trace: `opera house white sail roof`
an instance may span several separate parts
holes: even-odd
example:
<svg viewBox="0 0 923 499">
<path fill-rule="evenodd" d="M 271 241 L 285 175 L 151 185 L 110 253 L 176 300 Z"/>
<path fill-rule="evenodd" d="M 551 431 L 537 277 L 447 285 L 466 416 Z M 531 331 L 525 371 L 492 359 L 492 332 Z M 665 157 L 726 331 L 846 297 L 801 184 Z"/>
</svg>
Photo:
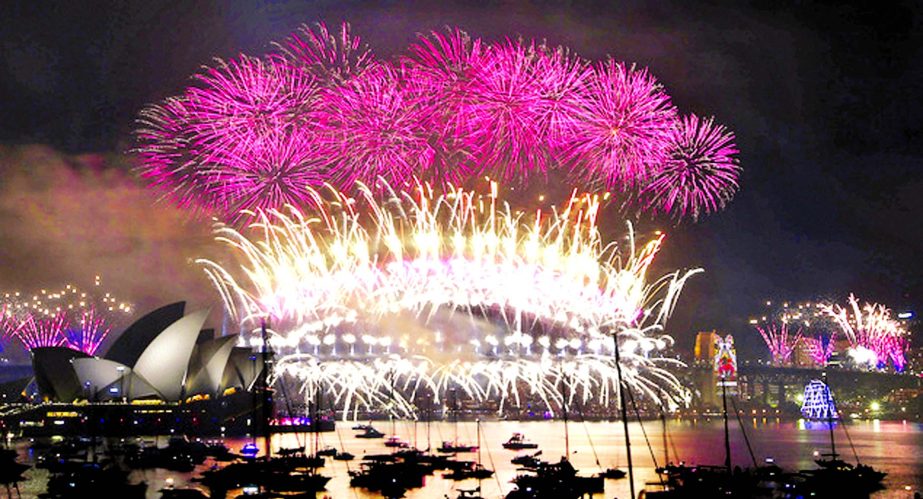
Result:
<svg viewBox="0 0 923 499">
<path fill-rule="evenodd" d="M 176 401 L 197 394 L 217 396 L 230 387 L 249 388 L 262 366 L 252 361 L 252 356 L 248 349 L 236 347 L 238 336 L 232 335 L 210 338 L 210 334 L 201 333 L 210 311 L 202 310 L 182 316 L 183 303 L 162 307 L 141 318 L 123 333 L 138 335 L 134 338 L 120 338 L 113 345 L 117 359 L 90 357 L 63 347 L 59 347 L 33 355 L 33 365 L 43 398 L 67 403 L 80 398 L 92 400 L 153 398 L 168 401 Z M 132 366 L 119 361 L 136 359 Z M 151 327 L 161 329 L 155 333 L 151 331 Z M 169 323 L 164 319 L 175 319 Z"/>
</svg>

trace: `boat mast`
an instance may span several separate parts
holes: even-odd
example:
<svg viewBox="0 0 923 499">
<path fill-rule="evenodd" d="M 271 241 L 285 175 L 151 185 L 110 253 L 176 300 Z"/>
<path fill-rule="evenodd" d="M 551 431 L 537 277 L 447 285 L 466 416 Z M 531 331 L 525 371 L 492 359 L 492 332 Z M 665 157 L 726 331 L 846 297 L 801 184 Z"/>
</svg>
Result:
<svg viewBox="0 0 923 499">
<path fill-rule="evenodd" d="M 569 450 L 569 438 L 567 400 L 569 395 L 568 384 L 568 377 L 565 375 L 563 379 L 564 387 L 564 392 L 562 401 L 563 417 L 564 426 L 565 442 L 565 455 L 568 460 L 570 453 Z"/>
<path fill-rule="evenodd" d="M 825 370 L 822 375 L 824 386 L 826 403 L 827 407 L 826 407 L 828 419 L 828 424 L 831 446 L 831 459 L 835 460 L 837 457 L 834 434 L 834 408 L 830 390 L 828 383 L 827 374 Z"/>
<path fill-rule="evenodd" d="M 630 492 L 630 499 L 635 499 L 635 491 L 631 451 L 627 417 L 625 391 L 627 388 L 623 380 L 620 359 L 619 347 L 617 333 L 613 333 L 614 347 L 614 352 L 619 389 L 620 409 L 623 425 L 625 444 L 627 456 L 629 480 Z"/>
<path fill-rule="evenodd" d="M 478 418 L 476 419 L 477 441 L 477 463 L 479 467 L 481 464 L 481 440 L 480 419 Z"/>
<path fill-rule="evenodd" d="M 261 323 L 261 337 L 262 343 L 261 352 L 263 364 L 263 369 L 261 377 L 262 399 L 262 410 L 264 430 L 265 454 L 267 459 L 271 458 L 271 430 L 270 421 L 272 413 L 272 401 L 269 389 L 270 366 L 272 362 L 270 358 L 270 347 L 268 343 L 267 327 L 266 320 L 262 318 Z"/>
<path fill-rule="evenodd" d="M 394 416 L 394 392 L 395 388 L 394 381 L 394 372 L 393 367 L 389 372 L 389 416 L 391 423 L 391 437 L 396 436 L 396 424 Z"/>
<path fill-rule="evenodd" d="M 669 451 L 667 437 L 666 418 L 664 409 L 662 405 L 660 415 L 662 427 L 662 442 L 664 449 L 664 467 L 666 467 L 669 462 Z"/>
<path fill-rule="evenodd" d="M 729 438 L 728 410 L 727 407 L 727 392 L 726 388 L 727 386 L 725 374 L 721 374 L 721 381 L 722 388 L 723 410 L 724 436 L 725 458 L 725 466 L 729 474 L 731 471 L 731 454 Z"/>
</svg>

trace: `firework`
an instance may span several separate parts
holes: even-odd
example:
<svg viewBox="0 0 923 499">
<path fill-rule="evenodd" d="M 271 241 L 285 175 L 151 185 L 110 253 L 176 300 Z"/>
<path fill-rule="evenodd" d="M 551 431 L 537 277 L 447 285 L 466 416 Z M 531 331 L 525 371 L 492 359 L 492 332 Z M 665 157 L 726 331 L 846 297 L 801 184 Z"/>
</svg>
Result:
<svg viewBox="0 0 923 499">
<path fill-rule="evenodd" d="M 182 205 L 195 207 L 208 206 L 233 217 L 245 209 L 305 202 L 303 188 L 316 182 L 318 163 L 307 123 L 316 104 L 316 86 L 312 77 L 301 69 L 278 60 L 265 61 L 252 57 L 242 56 L 229 62 L 221 61 L 196 78 L 197 84 L 189 88 L 183 96 L 167 100 L 163 105 L 150 107 L 142 111 L 142 127 L 137 133 L 140 144 L 138 151 L 143 160 L 142 175 L 161 187 Z"/>
<path fill-rule="evenodd" d="M 643 190 L 650 210 L 671 214 L 677 219 L 689 216 L 696 220 L 700 215 L 716 212 L 723 208 L 737 190 L 740 170 L 736 156 L 738 152 L 734 143 L 734 135 L 721 126 L 714 123 L 713 118 L 701 119 L 694 115 L 689 115 L 678 121 L 673 131 L 667 158 Z"/>
<path fill-rule="evenodd" d="M 310 217 L 297 211 L 259 213 L 253 227 L 254 240 L 227 226 L 218 228 L 218 238 L 237 250 L 241 269 L 228 269 L 208 260 L 201 262 L 221 294 L 229 312 L 248 328 L 264 318 L 272 324 L 271 344 L 280 354 L 278 366 L 310 387 L 324 386 L 344 408 L 373 407 L 385 396 L 379 381 L 392 371 L 409 395 L 403 403 L 409 408 L 417 389 L 427 388 L 438 396 L 457 386 L 479 400 L 489 398 L 516 403 L 524 390 L 552 403 L 563 395 L 554 379 L 568 378 L 581 397 L 607 402 L 617 388 L 613 355 L 616 335 L 627 378 L 636 393 L 657 399 L 661 390 L 680 401 L 687 394 L 668 368 L 678 363 L 662 354 L 673 342 L 661 331 L 687 278 L 697 271 L 675 272 L 650 282 L 646 273 L 662 243 L 663 235 L 638 248 L 631 237 L 622 252 L 601 240 L 597 227 L 598 199 L 574 199 L 558 213 L 514 213 L 494 196 L 458 190 L 439 196 L 424 185 L 413 191 L 394 191 L 381 202 L 373 190 L 362 186 L 358 200 L 335 191 L 318 194 L 321 209 Z"/>
<path fill-rule="evenodd" d="M 374 57 L 366 44 L 362 43 L 360 38 L 352 34 L 349 23 L 342 23 L 339 32 L 331 33 L 323 22 L 314 26 L 302 25 L 297 32 L 281 43 L 275 44 L 285 59 L 294 64 L 303 66 L 328 86 L 339 84 L 361 73 L 373 63 Z"/>
<path fill-rule="evenodd" d="M 570 139 L 584 95 L 584 89 L 589 72 L 586 63 L 572 57 L 563 49 L 553 50 L 542 44 L 509 41 L 501 45 L 492 47 L 474 73 L 471 84 L 472 96 L 464 111 L 471 117 L 471 133 L 468 140 L 481 168 L 506 181 L 521 180 L 534 172 L 545 173 L 556 159 L 552 155 L 566 139 Z"/>
<path fill-rule="evenodd" d="M 6 339 L 15 336 L 22 323 L 10 310 L 9 304 L 5 303 L 0 304 L 0 338 Z"/>
<path fill-rule="evenodd" d="M 62 346 L 66 343 L 65 332 L 69 324 L 65 312 L 59 312 L 49 317 L 41 318 L 29 316 L 22 324 L 15 334 L 22 343 L 25 348 L 30 351 L 36 348 L 45 347 L 55 347 Z"/>
<path fill-rule="evenodd" d="M 351 185 L 358 181 L 371 183 L 380 177 L 399 185 L 407 182 L 415 176 L 424 173 L 432 161 L 433 151 L 426 140 L 417 108 L 408 101 L 401 90 L 399 73 L 388 65 L 377 65 L 342 87 L 323 93 L 323 104 L 318 112 L 318 143 L 323 155 L 330 163 L 331 181 L 339 185 Z"/>
<path fill-rule="evenodd" d="M 834 320 L 845 337 L 849 340 L 852 350 L 860 352 L 863 359 L 871 358 L 868 353 L 873 354 L 875 367 L 886 368 L 889 362 L 898 372 L 904 369 L 906 362 L 904 353 L 907 347 L 907 334 L 898 321 L 891 317 L 891 310 L 881 304 L 866 303 L 860 307 L 859 300 L 851 293 L 846 307 L 836 304 L 824 304 L 821 309 Z"/>
<path fill-rule="evenodd" d="M 208 179 L 199 172 L 203 154 L 191 145 L 194 139 L 192 114 L 186 98 L 174 97 L 165 100 L 162 104 L 148 106 L 140 112 L 139 126 L 134 132 L 139 145 L 135 150 L 141 159 L 140 174 L 182 207 L 193 207 L 215 203 L 214 199 L 208 195 Z"/>
<path fill-rule="evenodd" d="M 57 346 L 67 346 L 93 355 L 112 327 L 126 322 L 133 311 L 131 304 L 120 301 L 110 293 L 95 289 L 91 292 L 83 291 L 70 283 L 57 290 L 43 289 L 35 293 L 9 292 L 0 295 L 2 316 L 0 323 L 4 336 L 17 338 L 28 351 L 36 347 Z M 100 288 L 100 282 L 97 277 L 94 288 Z"/>
<path fill-rule="evenodd" d="M 595 66 L 593 77 L 589 80 L 581 113 L 576 119 L 580 121 L 567 154 L 577 178 L 589 177 L 600 179 L 607 187 L 624 189 L 644 184 L 668 157 L 668 148 L 676 122 L 676 112 L 668 96 L 654 78 L 645 70 L 627 66 L 622 63 L 609 60 Z"/>
<path fill-rule="evenodd" d="M 820 367 L 826 366 L 835 351 L 835 332 L 828 334 L 824 334 L 814 337 L 806 337 L 802 340 L 807 347 L 811 359 Z"/>
<path fill-rule="evenodd" d="M 303 206 L 312 204 L 312 186 L 321 185 L 324 180 L 324 162 L 318 157 L 315 138 L 296 130 L 285 133 L 268 133 L 259 137 L 252 137 L 246 142 L 240 142 L 236 147 L 216 153 L 212 160 L 201 165 L 200 172 L 210 179 L 206 191 L 206 196 L 214 199 L 213 207 L 220 208 L 226 218 L 231 219 L 237 218 L 245 210 L 265 209 L 289 204 Z"/>
<path fill-rule="evenodd" d="M 110 327 L 102 316 L 92 307 L 83 311 L 80 318 L 79 323 L 73 325 L 74 327 L 68 328 L 64 333 L 66 344 L 70 348 L 81 351 L 89 355 L 95 355 L 104 340 L 108 335 L 110 331 Z"/>
<path fill-rule="evenodd" d="M 309 209 L 314 201 L 307 191 L 328 183 L 356 195 L 356 180 L 373 186 L 380 176 L 394 185 L 410 186 L 419 178 L 445 191 L 484 175 L 518 183 L 556 171 L 566 171 L 585 188 L 601 185 L 624 193 L 625 205 L 682 218 L 718 211 L 734 195 L 738 173 L 732 134 L 711 121 L 690 117 L 680 121 L 666 93 L 648 71 L 610 60 L 594 66 L 564 48 L 523 40 L 489 44 L 456 29 L 420 36 L 397 65 L 376 60 L 345 23 L 336 33 L 322 25 L 303 29 L 275 47 L 279 50 L 265 59 L 244 56 L 206 69 L 185 93 L 143 110 L 137 132 L 142 175 L 185 207 L 205 208 L 235 220 L 240 211 L 283 207 L 287 204 Z"/>
<path fill-rule="evenodd" d="M 193 137 L 191 146 L 203 151 L 219 151 L 236 148 L 241 141 L 245 143 L 262 136 L 288 131 L 301 125 L 308 119 L 315 104 L 317 89 L 313 78 L 303 70 L 278 60 L 264 61 L 255 57 L 241 56 L 237 60 L 226 61 L 218 60 L 216 65 L 196 77 L 197 84 L 187 89 L 186 96 L 190 110 Z M 206 155 L 205 160 L 212 159 Z"/>
<path fill-rule="evenodd" d="M 783 323 L 780 325 L 773 323 L 766 326 L 756 326 L 757 330 L 766 344 L 770 352 L 773 364 L 780 366 L 786 364 L 791 360 L 791 356 L 798 344 L 802 339 L 802 331 L 799 327 L 794 334 L 790 334 L 787 323 Z"/>
<path fill-rule="evenodd" d="M 442 33 L 436 32 L 419 36 L 418 42 L 409 47 L 411 55 L 403 59 L 404 88 L 418 109 L 428 136 L 428 141 L 434 149 L 433 180 L 451 184 L 459 183 L 480 170 L 475 166 L 471 142 L 465 139 L 476 132 L 471 115 L 466 111 L 476 97 L 472 84 L 475 75 L 484 64 L 485 48 L 479 40 L 456 28 Z"/>
</svg>

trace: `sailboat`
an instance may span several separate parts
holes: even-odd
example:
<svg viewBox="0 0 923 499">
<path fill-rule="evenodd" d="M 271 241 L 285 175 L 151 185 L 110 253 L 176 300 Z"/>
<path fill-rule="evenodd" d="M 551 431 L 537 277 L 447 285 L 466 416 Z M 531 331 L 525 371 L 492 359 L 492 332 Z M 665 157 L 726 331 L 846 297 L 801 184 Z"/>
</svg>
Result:
<svg viewBox="0 0 923 499">
<path fill-rule="evenodd" d="M 604 479 L 600 476 L 584 477 L 577 474 L 578 472 L 571 463 L 569 459 L 570 452 L 569 439 L 567 402 L 569 397 L 568 390 L 568 380 L 563 378 L 564 392 L 562 399 L 562 410 L 565 438 L 565 455 L 556 463 L 538 462 L 534 468 L 527 469 L 527 473 L 517 475 L 512 482 L 518 487 L 507 495 L 505 499 L 523 499 L 556 498 L 567 499 L 583 497 L 589 494 L 604 492 Z"/>
<path fill-rule="evenodd" d="M 805 487 L 809 489 L 841 491 L 866 494 L 884 488 L 881 482 L 888 474 L 860 462 L 857 453 L 855 466 L 840 459 L 836 449 L 834 423 L 838 416 L 836 412 L 836 406 L 828 387 L 825 392 L 827 407 L 827 421 L 829 432 L 831 452 L 814 461 L 820 468 L 815 470 L 802 470 L 800 474 L 808 478 Z M 823 378 L 824 385 L 828 386 L 825 372 Z M 844 432 L 848 430 L 843 426 Z"/>
<path fill-rule="evenodd" d="M 299 456 L 295 455 L 273 457 L 271 443 L 271 429 L 269 424 L 272 403 L 269 393 L 269 367 L 273 363 L 269 360 L 272 353 L 268 347 L 266 322 L 261 325 L 263 366 L 266 366 L 259 380 L 259 388 L 263 396 L 262 406 L 263 410 L 262 426 L 266 455 L 232 463 L 220 469 L 204 472 L 199 480 L 211 490 L 213 497 L 221 496 L 229 490 L 253 485 L 263 492 L 288 492 L 311 493 L 323 490 L 330 478 L 317 473 L 316 468 L 303 453 Z"/>
<path fill-rule="evenodd" d="M 462 480 L 472 478 L 480 480 L 493 476 L 494 471 L 484 467 L 481 462 L 480 437 L 481 435 L 480 420 L 477 420 L 477 461 L 468 467 L 456 468 L 451 473 L 443 475 L 445 477 L 454 480 Z"/>
<path fill-rule="evenodd" d="M 453 387 L 453 410 L 452 410 L 454 422 L 454 440 L 450 441 L 443 441 L 441 446 L 437 450 L 442 453 L 463 453 L 476 452 L 480 446 L 460 443 L 458 437 L 458 397 L 457 392 Z"/>
</svg>

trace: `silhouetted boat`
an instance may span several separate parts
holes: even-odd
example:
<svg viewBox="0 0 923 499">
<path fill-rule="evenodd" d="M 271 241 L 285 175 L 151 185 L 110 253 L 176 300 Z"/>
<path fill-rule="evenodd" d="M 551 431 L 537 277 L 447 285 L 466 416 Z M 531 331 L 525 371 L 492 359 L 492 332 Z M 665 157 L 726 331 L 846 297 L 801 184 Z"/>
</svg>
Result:
<svg viewBox="0 0 923 499">
<path fill-rule="evenodd" d="M 392 448 L 399 448 L 404 449 L 410 447 L 410 444 L 401 440 L 401 438 L 397 436 L 388 437 L 384 443 L 385 447 Z"/>
<path fill-rule="evenodd" d="M 371 439 L 384 438 L 385 434 L 371 426 L 365 426 L 362 433 L 355 435 L 356 438 Z"/>
<path fill-rule="evenodd" d="M 480 486 L 474 489 L 459 489 L 456 499 L 482 499 L 484 498 L 480 495 L 481 491 L 481 487 Z"/>
<path fill-rule="evenodd" d="M 330 446 L 324 448 L 317 451 L 316 454 L 318 456 L 331 457 L 335 457 L 338 453 L 337 448 Z"/>
<path fill-rule="evenodd" d="M 582 497 L 586 495 L 603 492 L 604 486 L 604 480 L 600 477 L 586 477 L 578 476 L 576 470 L 566 458 L 562 458 L 558 463 L 540 463 L 537 467 L 517 476 L 513 480 L 517 488 L 506 495 L 506 499 L 536 499 L 540 498 L 573 499 Z"/>
<path fill-rule="evenodd" d="M 495 472 L 486 468 L 482 465 L 477 463 L 473 463 L 469 466 L 454 470 L 451 472 L 443 475 L 443 477 L 453 480 L 478 479 L 483 479 L 490 478 Z"/>
<path fill-rule="evenodd" d="M 161 493 L 161 499 L 209 499 L 209 496 L 200 490 L 193 488 L 165 488 L 158 491 Z"/>
<path fill-rule="evenodd" d="M 277 492 L 315 492 L 323 490 L 330 478 L 316 473 L 311 468 L 299 467 L 291 467 L 291 462 L 283 458 L 273 458 L 268 460 L 264 458 L 232 463 L 222 468 L 203 472 L 201 477 L 197 480 L 210 489 L 213 497 L 221 497 L 230 490 L 251 486 Z"/>
<path fill-rule="evenodd" d="M 437 450 L 442 453 L 464 453 L 475 452 L 478 450 L 478 446 L 474 445 L 463 444 L 456 441 L 443 441 L 441 446 Z"/>
<path fill-rule="evenodd" d="M 414 464 L 403 462 L 366 461 L 362 463 L 359 470 L 350 471 L 350 486 L 357 487 L 380 492 L 387 497 L 402 497 L 404 492 L 409 489 L 423 487 L 424 477 L 427 473 L 424 469 Z"/>
<path fill-rule="evenodd" d="M 534 449 L 538 449 L 538 444 L 531 442 L 527 441 L 522 433 L 517 432 L 512 435 L 508 441 L 502 444 L 504 448 L 513 450 Z"/>
<path fill-rule="evenodd" d="M 858 455 L 855 456 L 857 464 L 854 466 L 840 459 L 836 449 L 836 444 L 834 430 L 834 422 L 837 417 L 836 405 L 829 390 L 825 390 L 827 410 L 827 421 L 829 432 L 831 452 L 814 461 L 820 468 L 815 470 L 803 470 L 799 473 L 805 478 L 804 488 L 812 492 L 817 491 L 831 491 L 831 493 L 858 493 L 867 494 L 884 488 L 882 482 L 887 474 L 871 467 L 860 463 Z M 827 385 L 826 373 L 824 373 L 822 382 Z M 844 425 L 843 430 L 847 431 Z"/>
<path fill-rule="evenodd" d="M 511 463 L 526 467 L 536 467 L 541 461 L 537 458 L 543 453 L 540 451 L 532 454 L 519 455 L 511 459 Z"/>
<path fill-rule="evenodd" d="M 623 470 L 616 468 L 608 468 L 599 474 L 599 476 L 605 479 L 621 479 L 626 477 L 627 473 Z"/>
<path fill-rule="evenodd" d="M 37 497 L 44 499 L 58 498 L 63 499 L 67 498 L 80 499 L 91 497 L 115 497 L 129 499 L 145 499 L 147 486 L 144 481 L 137 484 L 129 484 L 127 477 L 127 473 L 110 464 L 105 465 L 97 463 L 83 463 L 69 469 L 54 473 L 49 477 L 46 491 Z"/>
</svg>

